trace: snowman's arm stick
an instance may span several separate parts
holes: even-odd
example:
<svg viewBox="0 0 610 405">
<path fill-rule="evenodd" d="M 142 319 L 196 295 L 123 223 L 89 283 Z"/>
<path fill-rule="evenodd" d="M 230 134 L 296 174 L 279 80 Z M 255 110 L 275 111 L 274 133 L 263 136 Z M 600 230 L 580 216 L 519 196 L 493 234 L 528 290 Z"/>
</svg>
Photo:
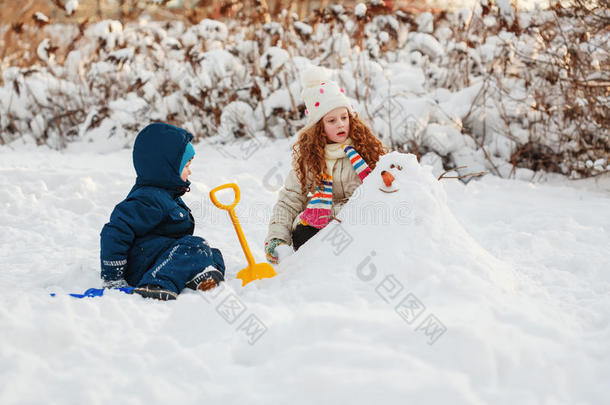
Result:
<svg viewBox="0 0 610 405">
<path fill-rule="evenodd" d="M 450 170 L 446 171 L 439 176 L 437 180 L 439 181 L 443 179 L 449 179 L 451 178 L 460 179 L 473 176 L 480 176 L 485 174 L 489 174 L 486 171 L 474 173 L 469 173 L 464 175 L 454 176 L 444 176 L 447 174 L 456 170 L 465 168 L 468 166 L 461 166 Z"/>
</svg>

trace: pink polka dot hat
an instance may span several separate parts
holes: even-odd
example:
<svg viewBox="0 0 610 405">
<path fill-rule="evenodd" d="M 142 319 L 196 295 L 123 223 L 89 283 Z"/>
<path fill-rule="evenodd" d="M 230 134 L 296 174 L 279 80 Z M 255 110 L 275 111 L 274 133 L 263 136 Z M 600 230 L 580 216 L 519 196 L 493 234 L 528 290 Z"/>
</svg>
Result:
<svg viewBox="0 0 610 405">
<path fill-rule="evenodd" d="M 310 66 L 302 73 L 301 80 L 303 89 L 301 94 L 306 106 L 307 124 L 298 132 L 301 132 L 313 126 L 329 112 L 338 107 L 346 107 L 353 115 L 354 109 L 352 102 L 346 97 L 344 89 L 340 87 L 337 83 L 331 80 L 328 72 L 326 68 L 315 66 Z"/>
</svg>

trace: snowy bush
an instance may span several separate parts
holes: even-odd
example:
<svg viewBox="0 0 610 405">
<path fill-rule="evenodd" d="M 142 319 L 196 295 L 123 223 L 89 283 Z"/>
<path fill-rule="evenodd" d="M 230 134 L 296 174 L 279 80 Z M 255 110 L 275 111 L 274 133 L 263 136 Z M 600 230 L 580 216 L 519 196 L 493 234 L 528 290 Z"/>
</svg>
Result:
<svg viewBox="0 0 610 405">
<path fill-rule="evenodd" d="M 354 10 L 333 4 L 306 21 L 298 21 L 295 15 L 285 12 L 272 21 L 265 9 L 254 12 L 257 20 L 201 20 L 192 25 L 177 21 L 139 21 L 124 24 L 108 20 L 76 27 L 48 23 L 38 32 L 43 33 L 26 59 L 8 51 L 2 54 L 0 93 L 0 144 L 23 140 L 63 149 L 67 142 L 120 137 L 126 146 L 138 130 L 151 121 L 163 121 L 183 126 L 200 138 L 218 135 L 225 140 L 255 136 L 282 137 L 293 135 L 304 123 L 304 105 L 300 97 L 299 73 L 310 63 L 327 66 L 352 99 L 356 108 L 392 150 L 410 151 L 434 164 L 438 171 L 467 165 L 463 172 L 488 171 L 504 177 L 531 175 L 531 170 L 557 171 L 574 177 L 590 176 L 609 171 L 610 156 L 608 87 L 610 82 L 607 26 L 610 16 L 606 8 L 578 1 L 548 10 L 519 12 L 506 1 L 495 3 L 483 1 L 477 9 L 415 15 L 406 11 L 389 12 L 381 2 L 359 4 Z M 28 26 L 1 27 L 5 37 L 22 44 Z"/>
</svg>

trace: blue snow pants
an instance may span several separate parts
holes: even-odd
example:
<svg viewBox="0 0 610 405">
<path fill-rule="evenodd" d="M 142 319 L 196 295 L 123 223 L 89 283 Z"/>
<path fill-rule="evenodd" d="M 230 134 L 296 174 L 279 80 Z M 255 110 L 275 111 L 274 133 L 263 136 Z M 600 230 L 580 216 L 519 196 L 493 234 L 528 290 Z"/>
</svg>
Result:
<svg viewBox="0 0 610 405">
<path fill-rule="evenodd" d="M 225 265 L 221 252 L 215 248 L 211 248 L 203 238 L 189 235 L 177 240 L 159 256 L 149 269 L 143 269 L 138 273 L 126 273 L 126 281 L 133 286 L 141 286 L 149 284 L 157 285 L 178 294 L 184 289 L 186 283 L 191 280 L 209 266 L 216 268 L 224 277 Z"/>
</svg>

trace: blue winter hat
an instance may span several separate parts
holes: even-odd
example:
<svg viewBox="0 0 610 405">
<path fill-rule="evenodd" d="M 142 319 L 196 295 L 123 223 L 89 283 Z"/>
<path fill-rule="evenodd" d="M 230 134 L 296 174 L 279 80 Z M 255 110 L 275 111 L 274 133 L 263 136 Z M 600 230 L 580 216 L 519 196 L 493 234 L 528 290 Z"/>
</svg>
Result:
<svg viewBox="0 0 610 405">
<path fill-rule="evenodd" d="M 180 165 L 179 172 L 179 174 L 181 174 L 184 168 L 189 161 L 193 158 L 195 154 L 195 150 L 190 142 L 188 142 L 185 149 Z"/>
</svg>

